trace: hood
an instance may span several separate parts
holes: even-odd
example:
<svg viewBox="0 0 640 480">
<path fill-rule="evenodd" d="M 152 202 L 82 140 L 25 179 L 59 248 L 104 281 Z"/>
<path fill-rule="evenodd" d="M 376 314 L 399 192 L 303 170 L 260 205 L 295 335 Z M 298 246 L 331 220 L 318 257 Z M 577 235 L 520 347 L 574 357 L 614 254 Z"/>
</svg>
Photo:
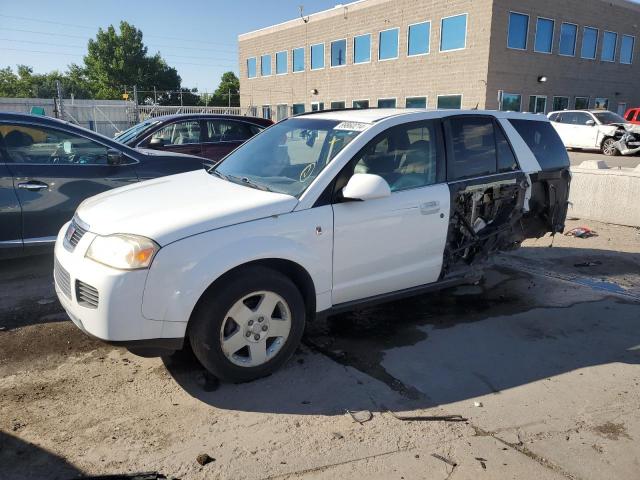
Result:
<svg viewBox="0 0 640 480">
<path fill-rule="evenodd" d="M 101 235 L 124 233 L 141 235 L 152 239 L 162 246 L 180 239 L 207 231 L 236 224 L 291 212 L 299 202 L 294 196 L 263 191 L 226 181 L 213 176 L 202 170 L 182 174 L 160 178 L 108 191 L 85 200 L 78 208 L 76 214 L 80 220 L 88 225 L 89 231 Z"/>
</svg>

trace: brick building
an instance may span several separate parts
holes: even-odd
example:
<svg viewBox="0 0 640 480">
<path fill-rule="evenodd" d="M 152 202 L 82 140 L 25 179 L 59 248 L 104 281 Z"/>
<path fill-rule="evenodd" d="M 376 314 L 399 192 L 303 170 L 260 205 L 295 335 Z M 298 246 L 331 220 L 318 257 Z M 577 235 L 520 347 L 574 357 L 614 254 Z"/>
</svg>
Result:
<svg viewBox="0 0 640 480">
<path fill-rule="evenodd" d="M 627 0 L 363 0 L 238 36 L 242 108 L 279 120 L 291 114 L 318 109 L 362 107 L 473 108 L 515 110 L 539 113 L 568 108 L 606 108 L 619 112 L 632 105 L 640 105 L 640 60 L 635 55 L 636 36 L 640 25 L 640 5 Z"/>
</svg>

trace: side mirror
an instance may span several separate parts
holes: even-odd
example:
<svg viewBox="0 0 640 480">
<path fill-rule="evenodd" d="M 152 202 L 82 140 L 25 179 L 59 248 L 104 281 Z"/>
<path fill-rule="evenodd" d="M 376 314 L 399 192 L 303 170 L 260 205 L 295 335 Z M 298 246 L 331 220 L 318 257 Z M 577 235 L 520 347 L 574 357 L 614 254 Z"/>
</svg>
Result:
<svg viewBox="0 0 640 480">
<path fill-rule="evenodd" d="M 160 148 L 164 147 L 165 143 L 163 139 L 155 137 L 150 140 L 149 145 L 150 148 Z"/>
<path fill-rule="evenodd" d="M 590 126 L 595 126 L 596 124 L 594 120 L 588 120 L 585 124 L 585 125 Z"/>
<path fill-rule="evenodd" d="M 112 166 L 116 166 L 120 165 L 124 162 L 124 158 L 123 153 L 119 151 L 114 149 L 109 149 L 107 153 L 107 164 Z"/>
<path fill-rule="evenodd" d="M 391 191 L 388 183 L 380 176 L 372 174 L 354 174 L 342 191 L 343 198 L 347 200 L 364 201 L 385 198 L 391 196 Z"/>
</svg>

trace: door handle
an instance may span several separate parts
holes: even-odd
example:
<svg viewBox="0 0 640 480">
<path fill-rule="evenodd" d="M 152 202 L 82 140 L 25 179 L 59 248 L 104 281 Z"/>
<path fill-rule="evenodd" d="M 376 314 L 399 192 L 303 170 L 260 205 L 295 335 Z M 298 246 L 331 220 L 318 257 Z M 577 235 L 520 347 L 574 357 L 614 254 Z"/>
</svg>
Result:
<svg viewBox="0 0 640 480">
<path fill-rule="evenodd" d="M 434 214 L 439 212 L 440 210 L 440 202 L 438 201 L 429 201 L 431 202 L 426 202 L 421 204 L 420 207 L 421 214 L 426 215 Z"/>
<path fill-rule="evenodd" d="M 49 187 L 46 183 L 38 181 L 28 181 L 30 182 L 19 183 L 17 188 L 24 189 L 31 191 L 38 191 L 43 189 L 47 189 Z"/>
</svg>

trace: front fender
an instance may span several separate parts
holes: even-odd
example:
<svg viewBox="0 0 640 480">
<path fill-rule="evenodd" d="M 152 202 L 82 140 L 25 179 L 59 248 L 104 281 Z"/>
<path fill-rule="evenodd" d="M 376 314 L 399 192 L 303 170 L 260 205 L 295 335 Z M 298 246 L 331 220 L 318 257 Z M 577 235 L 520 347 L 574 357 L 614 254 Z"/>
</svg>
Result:
<svg viewBox="0 0 640 480">
<path fill-rule="evenodd" d="M 262 259 L 282 259 L 297 263 L 309 273 L 318 295 L 331 290 L 333 227 L 333 214 L 330 205 L 245 223 L 204 233 L 183 239 L 163 247 L 158 253 L 149 271 L 143 298 L 143 315 L 149 319 L 184 323 L 184 329 L 195 306 L 202 295 L 213 282 L 225 273 L 243 264 Z M 320 227 L 323 234 L 317 235 L 316 227 Z"/>
</svg>

